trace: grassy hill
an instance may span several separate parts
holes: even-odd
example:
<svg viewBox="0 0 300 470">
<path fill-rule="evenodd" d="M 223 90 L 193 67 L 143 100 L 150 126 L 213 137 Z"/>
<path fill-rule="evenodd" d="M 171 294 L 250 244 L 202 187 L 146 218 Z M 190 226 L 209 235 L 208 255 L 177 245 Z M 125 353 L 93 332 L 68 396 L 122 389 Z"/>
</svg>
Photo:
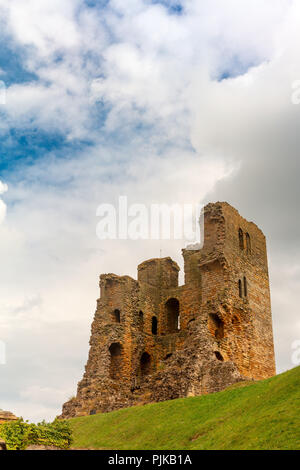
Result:
<svg viewBox="0 0 300 470">
<path fill-rule="evenodd" d="M 300 449 L 300 366 L 273 378 L 242 387 L 236 386 L 219 393 L 204 396 L 181 399 L 120 410 L 114 412 L 72 419 L 71 424 L 74 434 L 73 448 L 111 449 L 122 450 L 158 450 L 167 449 L 171 450 L 200 449 Z"/>
</svg>

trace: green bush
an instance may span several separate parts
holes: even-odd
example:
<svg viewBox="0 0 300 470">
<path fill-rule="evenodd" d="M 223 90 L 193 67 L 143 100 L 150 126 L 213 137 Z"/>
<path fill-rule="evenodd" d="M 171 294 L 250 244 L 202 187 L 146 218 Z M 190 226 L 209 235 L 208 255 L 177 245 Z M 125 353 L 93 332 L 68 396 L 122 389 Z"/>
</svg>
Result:
<svg viewBox="0 0 300 470">
<path fill-rule="evenodd" d="M 56 419 L 51 423 L 42 422 L 37 424 L 31 424 L 21 418 L 17 420 L 0 425 L 0 436 L 6 443 L 8 450 L 23 450 L 32 445 L 54 446 L 63 449 L 69 449 L 72 441 L 72 432 L 68 421 L 60 420 Z"/>
</svg>

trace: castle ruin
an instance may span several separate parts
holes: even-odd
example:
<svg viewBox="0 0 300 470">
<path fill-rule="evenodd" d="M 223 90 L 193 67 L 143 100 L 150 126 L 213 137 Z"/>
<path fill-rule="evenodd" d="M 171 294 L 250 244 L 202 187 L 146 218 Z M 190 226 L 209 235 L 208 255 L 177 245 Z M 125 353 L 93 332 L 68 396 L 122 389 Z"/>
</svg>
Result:
<svg viewBox="0 0 300 470">
<path fill-rule="evenodd" d="M 77 396 L 63 405 L 62 417 L 66 418 L 109 411 L 134 405 L 217 392 L 239 381 L 264 379 L 275 375 L 275 367 L 267 255 L 265 236 L 255 224 L 245 220 L 229 203 L 218 203 L 206 205 L 204 212 L 204 244 L 202 249 L 193 250 L 183 249 L 185 281 L 183 286 L 178 285 L 179 266 L 170 258 L 152 259 L 144 262 L 138 266 L 138 279 L 110 274 L 100 275 L 100 288 L 101 292 L 92 326 L 89 356 L 83 379 L 78 384 Z"/>
</svg>

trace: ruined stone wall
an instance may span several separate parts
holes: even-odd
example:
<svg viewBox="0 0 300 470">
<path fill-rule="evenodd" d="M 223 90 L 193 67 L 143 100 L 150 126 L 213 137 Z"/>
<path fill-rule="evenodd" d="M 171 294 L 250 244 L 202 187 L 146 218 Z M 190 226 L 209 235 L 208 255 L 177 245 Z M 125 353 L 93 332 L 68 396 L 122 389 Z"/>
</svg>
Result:
<svg viewBox="0 0 300 470">
<path fill-rule="evenodd" d="M 63 405 L 63 416 L 67 417 L 116 409 L 144 403 L 219 391 L 236 381 L 266 378 L 275 374 L 275 369 L 268 272 L 265 237 L 255 224 L 247 222 L 227 202 L 206 205 L 204 216 L 204 244 L 201 250 L 183 250 L 185 277 L 185 285 L 178 286 L 178 265 L 170 258 L 148 260 L 138 266 L 138 281 L 127 276 L 105 275 L 100 276 L 100 297 L 92 326 L 89 357 L 83 379 L 79 384 L 76 398 Z"/>
<path fill-rule="evenodd" d="M 266 242 L 265 236 L 255 224 L 242 218 L 236 210 L 227 204 L 222 204 L 222 210 L 224 218 L 224 242 L 223 251 L 226 262 L 226 268 L 227 276 L 224 297 L 226 301 L 220 306 L 225 322 L 225 336 L 221 346 L 229 359 L 233 360 L 243 375 L 257 380 L 269 377 L 275 374 L 275 367 L 270 294 Z"/>
<path fill-rule="evenodd" d="M 0 424 L 2 424 L 6 422 L 9 422 L 18 420 L 18 416 L 17 418 L 13 413 L 6 411 L 4 411 L 0 409 Z"/>
</svg>

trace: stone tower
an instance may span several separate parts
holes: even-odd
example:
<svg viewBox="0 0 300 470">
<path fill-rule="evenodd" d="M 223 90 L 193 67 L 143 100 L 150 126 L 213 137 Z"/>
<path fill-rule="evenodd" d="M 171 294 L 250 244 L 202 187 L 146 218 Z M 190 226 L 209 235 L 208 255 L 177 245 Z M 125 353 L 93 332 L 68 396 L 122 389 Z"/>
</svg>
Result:
<svg viewBox="0 0 300 470">
<path fill-rule="evenodd" d="M 263 233 L 255 224 L 242 218 L 237 211 L 226 202 L 206 205 L 204 212 L 204 244 L 202 249 L 183 249 L 185 280 L 184 285 L 178 286 L 178 265 L 170 258 L 148 260 L 138 266 L 138 279 L 110 274 L 100 276 L 100 288 L 101 292 L 92 326 L 89 357 L 84 376 L 78 386 L 77 396 L 63 405 L 63 417 L 68 417 L 108 411 L 137 404 L 216 392 L 238 381 L 263 379 L 275 375 L 275 368 L 266 241 Z"/>
</svg>

